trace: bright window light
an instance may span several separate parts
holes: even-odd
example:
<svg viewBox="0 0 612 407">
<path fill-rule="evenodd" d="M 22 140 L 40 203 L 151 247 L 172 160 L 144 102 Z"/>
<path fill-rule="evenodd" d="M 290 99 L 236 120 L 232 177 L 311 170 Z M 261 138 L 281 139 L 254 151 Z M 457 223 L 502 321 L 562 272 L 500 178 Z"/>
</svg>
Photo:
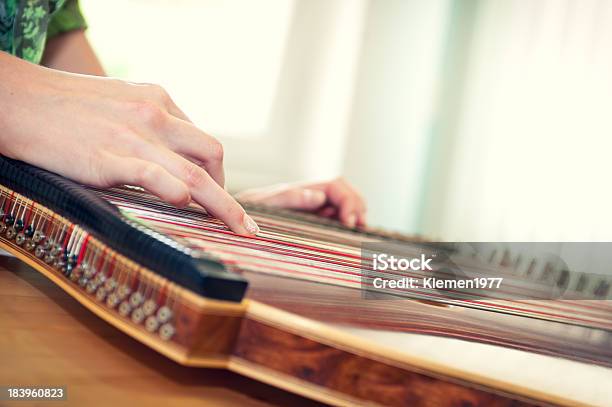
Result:
<svg viewBox="0 0 612 407">
<path fill-rule="evenodd" d="M 292 0 L 104 0 L 81 0 L 81 6 L 89 25 L 88 35 L 109 75 L 136 81 L 158 83 L 168 90 L 176 102 L 196 124 L 217 135 L 251 137 L 262 133 L 266 130 L 272 105 L 274 100 L 294 4 Z"/>
</svg>

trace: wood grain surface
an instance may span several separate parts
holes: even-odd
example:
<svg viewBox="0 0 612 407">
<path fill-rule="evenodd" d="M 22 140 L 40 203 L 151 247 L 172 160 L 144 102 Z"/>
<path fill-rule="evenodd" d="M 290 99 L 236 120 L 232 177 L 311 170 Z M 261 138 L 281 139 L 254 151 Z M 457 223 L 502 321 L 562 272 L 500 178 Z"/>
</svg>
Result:
<svg viewBox="0 0 612 407">
<path fill-rule="evenodd" d="M 510 406 L 514 407 L 534 405 L 488 389 L 480 389 L 466 383 L 462 384 L 393 366 L 389 364 L 347 352 L 295 334 L 281 330 L 257 321 L 247 319 L 243 324 L 235 354 L 241 358 L 259 366 L 320 386 L 328 391 L 337 392 L 351 396 L 355 399 L 387 406 L 437 406 L 441 407 L 464 406 Z"/>
<path fill-rule="evenodd" d="M 109 406 L 136 405 L 159 406 L 220 406 L 227 405 L 254 406 L 277 405 L 312 406 L 316 403 L 226 371 L 183 367 L 149 349 L 98 318 L 40 274 L 15 258 L 0 256 L 0 386 L 23 386 L 28 385 L 67 386 L 67 402 L 57 401 L 52 405 L 100 405 Z M 30 405 L 24 401 L 6 402 L 0 401 L 0 405 Z M 38 405 L 49 405 L 48 401 Z"/>
</svg>

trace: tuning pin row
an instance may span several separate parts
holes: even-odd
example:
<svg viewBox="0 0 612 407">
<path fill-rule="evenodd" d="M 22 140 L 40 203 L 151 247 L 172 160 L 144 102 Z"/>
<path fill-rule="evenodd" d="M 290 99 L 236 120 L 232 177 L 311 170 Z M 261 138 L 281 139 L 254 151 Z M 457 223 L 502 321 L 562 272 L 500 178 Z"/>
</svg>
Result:
<svg viewBox="0 0 612 407">
<path fill-rule="evenodd" d="M 175 330 L 171 322 L 173 314 L 170 308 L 166 305 L 159 307 L 155 300 L 146 298 L 140 291 L 133 291 L 126 285 L 119 285 L 115 279 L 111 278 L 99 278 L 97 276 L 86 285 L 86 291 L 91 291 L 99 302 L 104 302 L 106 306 L 112 309 L 117 309 L 118 314 L 129 319 L 134 323 L 139 325 L 144 323 L 144 328 L 149 332 L 153 333 L 158 332 L 159 336 L 164 340 L 169 340 L 173 337 Z"/>
<path fill-rule="evenodd" d="M 139 291 L 132 291 L 128 285 L 120 284 L 113 278 L 106 275 L 102 271 L 98 270 L 85 260 L 79 262 L 78 254 L 87 235 L 83 229 L 75 226 L 67 231 L 64 225 L 58 224 L 47 228 L 44 221 L 36 228 L 32 225 L 25 225 L 24 218 L 0 210 L 0 234 L 29 252 L 33 252 L 34 256 L 65 275 L 68 279 L 111 309 L 116 309 L 120 315 L 131 320 L 134 324 L 143 324 L 147 332 L 156 333 L 164 340 L 169 340 L 175 335 L 175 329 L 172 323 L 173 313 L 170 307 L 166 305 L 158 306 L 155 300 L 146 297 Z M 13 209 L 17 214 L 25 208 L 24 205 L 15 205 Z M 50 236 L 45 236 L 44 229 L 49 231 Z M 59 242 L 64 242 L 64 246 Z"/>
<path fill-rule="evenodd" d="M 604 276 L 596 276 L 578 272 L 572 272 L 558 259 L 533 258 L 526 260 L 520 253 L 515 256 L 507 249 L 499 250 L 493 249 L 488 258 L 488 262 L 495 266 L 499 266 L 513 269 L 516 275 L 529 278 L 535 281 L 549 285 L 561 289 L 567 289 L 574 292 L 601 299 L 610 298 L 612 295 L 612 280 Z"/>
</svg>

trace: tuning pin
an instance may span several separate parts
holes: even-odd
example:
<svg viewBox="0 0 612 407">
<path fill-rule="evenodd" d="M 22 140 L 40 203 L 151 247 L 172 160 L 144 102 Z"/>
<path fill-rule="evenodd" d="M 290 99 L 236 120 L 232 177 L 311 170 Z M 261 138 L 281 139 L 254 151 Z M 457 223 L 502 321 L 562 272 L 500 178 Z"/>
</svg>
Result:
<svg viewBox="0 0 612 407">
<path fill-rule="evenodd" d="M 18 232 L 15 238 L 15 240 L 16 244 L 20 246 L 24 244 L 26 241 L 26 237 L 24 233 L 22 232 Z"/>
<path fill-rule="evenodd" d="M 84 288 L 88 285 L 89 281 L 89 279 L 84 276 L 83 276 L 79 278 L 78 283 L 80 287 Z"/>
<path fill-rule="evenodd" d="M 12 240 L 17 234 L 17 233 L 16 229 L 12 226 L 8 227 L 5 233 L 6 238 L 10 240 Z"/>
<path fill-rule="evenodd" d="M 75 267 L 70 274 L 69 279 L 73 282 L 77 283 L 82 276 L 83 274 L 82 268 L 79 267 Z"/>
<path fill-rule="evenodd" d="M 45 255 L 45 249 L 40 245 L 35 248 L 35 252 L 34 253 L 37 258 L 43 258 Z"/>
<path fill-rule="evenodd" d="M 159 334 L 162 340 L 166 341 L 171 339 L 174 335 L 175 333 L 175 329 L 173 325 L 169 323 L 164 323 L 159 329 Z"/>
<path fill-rule="evenodd" d="M 130 297 L 129 302 L 130 300 L 130 305 L 134 308 L 138 307 L 143 302 L 144 298 L 140 292 L 134 292 Z"/>
<path fill-rule="evenodd" d="M 28 241 L 27 239 L 24 245 L 24 248 L 28 251 L 32 251 L 36 246 L 36 245 L 33 241 L 28 239 Z"/>
<path fill-rule="evenodd" d="M 40 244 L 44 250 L 49 250 L 55 243 L 51 240 L 43 240 Z"/>
<path fill-rule="evenodd" d="M 35 230 L 32 236 L 32 240 L 36 243 L 39 243 L 46 238 L 43 232 L 39 230 Z"/>
<path fill-rule="evenodd" d="M 98 286 L 95 281 L 91 280 L 86 283 L 86 285 L 85 289 L 87 293 L 92 294 L 97 290 Z"/>
<path fill-rule="evenodd" d="M 119 306 L 119 314 L 122 316 L 126 317 L 131 313 L 132 309 L 132 308 L 128 301 L 123 301 Z"/>
<path fill-rule="evenodd" d="M 34 230 L 32 226 L 30 224 L 24 231 L 24 235 L 28 238 L 32 238 L 34 234 Z"/>
<path fill-rule="evenodd" d="M 500 266 L 505 267 L 509 267 L 512 265 L 512 261 L 510 252 L 506 249 L 503 253 L 502 258 L 500 262 Z"/>
<path fill-rule="evenodd" d="M 525 274 L 526 276 L 530 276 L 534 274 L 536 269 L 537 263 L 537 262 L 535 258 L 531 260 Z"/>
<path fill-rule="evenodd" d="M 117 293 L 112 293 L 108 295 L 106 303 L 108 307 L 113 308 L 115 308 L 120 302 L 120 300 L 116 294 Z"/>
<path fill-rule="evenodd" d="M 154 332 L 158 329 L 159 325 L 159 322 L 156 317 L 151 315 L 152 316 L 148 316 L 145 322 L 145 329 L 150 332 Z"/>
<path fill-rule="evenodd" d="M 53 262 L 53 267 L 59 270 L 59 269 L 63 269 L 66 264 L 64 260 L 61 258 L 56 258 Z"/>
<path fill-rule="evenodd" d="M 151 315 L 156 311 L 157 307 L 157 305 L 154 300 L 150 299 L 146 301 L 145 301 L 143 305 L 143 311 L 147 317 Z"/>
<path fill-rule="evenodd" d="M 131 318 L 134 323 L 139 324 L 144 320 L 145 316 L 144 312 L 143 311 L 141 307 L 134 309 L 134 310 L 131 315 Z"/>
<path fill-rule="evenodd" d="M 123 300 L 127 298 L 130 295 L 131 291 L 129 287 L 130 286 L 123 284 L 125 285 L 121 285 L 117 290 L 117 294 L 121 300 Z"/>
<path fill-rule="evenodd" d="M 570 274 L 569 270 L 565 269 L 562 269 L 559 274 L 558 278 L 557 279 L 557 287 L 562 288 L 566 287 L 569 283 L 570 278 Z"/>
<path fill-rule="evenodd" d="M 54 256 L 52 254 L 48 253 L 46 253 L 43 260 L 44 260 L 44 262 L 48 264 L 52 264 L 54 260 Z"/>
<path fill-rule="evenodd" d="M 577 281 L 576 285 L 573 289 L 577 292 L 581 292 L 586 288 L 588 281 L 585 275 L 583 274 L 581 274 Z"/>
<path fill-rule="evenodd" d="M 593 292 L 594 295 L 599 298 L 605 298 L 608 294 L 610 290 L 610 284 L 609 282 L 602 279 L 599 282 L 594 289 Z"/>
<path fill-rule="evenodd" d="M 62 256 L 63 254 L 63 249 L 61 245 L 57 244 L 55 244 L 52 248 L 50 252 L 53 256 Z"/>
<path fill-rule="evenodd" d="M 96 299 L 101 302 L 106 298 L 107 293 L 104 287 L 99 287 L 96 292 Z"/>
<path fill-rule="evenodd" d="M 115 279 L 111 278 L 109 278 L 104 282 L 104 286 L 106 290 L 110 292 L 116 289 L 117 283 Z"/>
<path fill-rule="evenodd" d="M 160 307 L 157 313 L 157 318 L 161 323 L 165 323 L 169 321 L 172 317 L 172 310 L 167 306 L 164 306 Z"/>
<path fill-rule="evenodd" d="M 519 270 L 520 267 L 522 262 L 522 255 L 519 253 L 514 261 L 512 266 L 514 270 Z"/>
<path fill-rule="evenodd" d="M 97 273 L 93 280 L 97 285 L 103 284 L 106 280 L 106 276 L 102 273 Z"/>
<path fill-rule="evenodd" d="M 93 277 L 97 272 L 97 270 L 93 267 L 86 264 L 83 264 L 82 266 L 83 270 L 83 274 L 85 278 L 89 279 Z"/>
</svg>

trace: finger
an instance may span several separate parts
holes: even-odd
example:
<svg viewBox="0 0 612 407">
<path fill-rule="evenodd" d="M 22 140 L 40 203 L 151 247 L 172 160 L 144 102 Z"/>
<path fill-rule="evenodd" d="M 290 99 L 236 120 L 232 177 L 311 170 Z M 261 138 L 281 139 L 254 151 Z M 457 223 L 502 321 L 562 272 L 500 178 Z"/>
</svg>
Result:
<svg viewBox="0 0 612 407">
<path fill-rule="evenodd" d="M 135 108 L 140 118 L 148 125 L 149 130 L 153 129 L 155 133 L 166 135 L 166 142 L 172 150 L 194 159 L 193 161 L 204 166 L 213 179 L 223 187 L 225 182 L 223 166 L 223 147 L 216 139 L 194 126 L 186 115 L 174 102 L 165 89 L 158 85 L 145 83 L 143 84 L 134 84 L 139 93 L 145 96 L 145 100 L 135 104 Z"/>
<path fill-rule="evenodd" d="M 354 208 L 348 205 L 350 204 L 344 203 L 340 210 L 339 218 L 344 225 L 350 228 L 354 228 L 357 224 L 357 214 Z"/>
<path fill-rule="evenodd" d="M 326 201 L 326 196 L 323 191 L 304 188 L 295 188 L 279 192 L 257 199 L 257 202 L 270 206 L 291 209 L 309 211 L 313 211 L 320 208 Z"/>
<path fill-rule="evenodd" d="M 212 215 L 220 219 L 234 232 L 243 235 L 254 235 L 259 232 L 259 228 L 252 218 L 248 216 L 240 204 L 217 183 L 211 177 L 204 169 L 174 152 L 157 147 L 152 145 L 149 154 L 152 160 L 164 167 L 167 171 L 184 182 L 188 186 L 192 199 L 201 205 Z"/>
<path fill-rule="evenodd" d="M 366 210 L 363 210 L 362 211 L 358 213 L 357 220 L 357 225 L 360 226 L 366 226 L 367 222 Z"/>
<path fill-rule="evenodd" d="M 327 195 L 329 199 L 338 209 L 339 220 L 348 227 L 352 228 L 356 226 L 359 213 L 361 209 L 359 200 L 355 193 L 342 182 L 335 182 L 328 185 L 327 190 Z"/>
<path fill-rule="evenodd" d="M 168 104 L 166 106 L 167 109 L 170 114 L 180 119 L 190 123 L 193 123 L 189 117 L 170 99 Z"/>
<path fill-rule="evenodd" d="M 168 138 L 169 147 L 174 151 L 182 155 L 188 156 L 203 164 L 208 173 L 220 186 L 224 187 L 225 178 L 223 164 L 224 152 L 221 143 L 213 137 L 201 130 L 191 123 L 172 116 L 169 121 L 169 131 L 171 134 Z"/>
<path fill-rule="evenodd" d="M 171 174 L 160 165 L 142 159 L 111 156 L 107 158 L 103 176 L 108 185 L 128 184 L 139 186 L 143 188 L 167 202 L 178 207 L 182 207 L 186 205 L 190 202 L 191 198 L 187 185 L 179 179 Z"/>
<path fill-rule="evenodd" d="M 172 115 L 180 119 L 191 122 L 187 115 L 178 107 L 168 92 L 160 85 L 151 83 L 131 83 L 137 91 L 139 95 L 143 96 L 146 99 L 151 100 L 163 107 Z"/>
</svg>

